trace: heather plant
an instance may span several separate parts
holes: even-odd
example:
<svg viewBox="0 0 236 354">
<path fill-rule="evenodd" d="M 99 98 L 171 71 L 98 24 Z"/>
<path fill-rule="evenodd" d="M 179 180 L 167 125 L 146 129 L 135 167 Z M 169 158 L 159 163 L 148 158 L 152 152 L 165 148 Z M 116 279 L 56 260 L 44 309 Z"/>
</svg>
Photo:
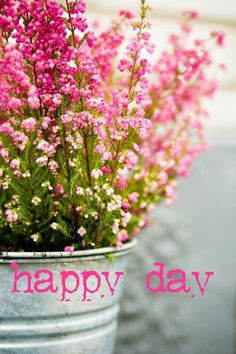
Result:
<svg viewBox="0 0 236 354">
<path fill-rule="evenodd" d="M 0 210 L 0 249 L 20 251 L 67 251 L 108 246 L 121 246 L 146 225 L 146 216 L 155 204 L 162 202 L 169 206 L 175 199 L 178 177 L 187 176 L 192 162 L 207 145 L 204 138 L 204 120 L 207 113 L 202 106 L 203 99 L 211 97 L 216 88 L 216 83 L 208 78 L 207 71 L 212 62 L 207 46 L 209 40 L 192 39 L 190 21 L 198 16 L 195 12 L 188 12 L 179 34 L 170 36 L 170 50 L 154 55 L 154 45 L 151 41 L 150 26 L 146 19 L 149 9 L 145 0 L 141 1 L 140 17 L 138 21 L 131 12 L 122 10 L 107 30 L 96 29 L 96 33 L 90 31 L 86 16 L 86 0 L 67 1 L 62 5 L 52 0 L 1 0 L 0 5 L 0 181 L 1 187 Z M 213 32 L 210 37 L 220 46 L 224 44 L 224 33 Z M 133 37 L 126 38 L 127 26 L 132 28 Z M 124 54 L 120 49 L 127 38 L 128 44 Z M 149 60 L 153 57 L 154 66 Z"/>
</svg>

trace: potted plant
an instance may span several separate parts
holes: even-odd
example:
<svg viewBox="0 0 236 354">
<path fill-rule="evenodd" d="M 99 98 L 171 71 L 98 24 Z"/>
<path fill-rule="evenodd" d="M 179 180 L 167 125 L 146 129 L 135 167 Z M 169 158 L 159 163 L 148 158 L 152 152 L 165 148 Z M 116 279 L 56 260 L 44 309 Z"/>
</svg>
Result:
<svg viewBox="0 0 236 354">
<path fill-rule="evenodd" d="M 201 105 L 201 100 L 212 95 L 216 87 L 215 82 L 207 78 L 206 71 L 212 62 L 204 40 L 197 39 L 187 47 L 186 40 L 191 30 L 189 21 L 198 15 L 194 12 L 188 12 L 181 34 L 170 36 L 171 51 L 162 53 L 154 66 L 147 60 L 154 51 L 154 46 L 150 41 L 150 25 L 146 19 L 148 5 L 142 0 L 139 21 L 130 11 L 122 10 L 118 19 L 113 21 L 108 30 L 91 32 L 85 14 L 86 0 L 66 1 L 64 5 L 48 0 L 2 0 L 0 6 L 0 176 L 1 189 L 0 210 L 0 353 L 88 353 L 107 354 L 112 353 L 121 288 L 129 254 L 135 245 L 135 237 L 139 230 L 147 225 L 146 216 L 153 206 L 163 201 L 169 206 L 175 198 L 178 177 L 187 175 L 192 162 L 206 146 L 203 125 L 205 112 Z M 125 39 L 125 26 L 130 26 L 135 32 L 121 58 L 119 48 Z M 213 32 L 210 36 L 223 46 L 224 33 Z"/>
</svg>

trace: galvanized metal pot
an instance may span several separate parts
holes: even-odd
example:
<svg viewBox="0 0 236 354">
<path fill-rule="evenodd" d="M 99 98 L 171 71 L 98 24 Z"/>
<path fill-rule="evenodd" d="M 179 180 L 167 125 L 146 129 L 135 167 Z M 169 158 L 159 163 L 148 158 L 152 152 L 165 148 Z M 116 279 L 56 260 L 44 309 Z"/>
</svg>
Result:
<svg viewBox="0 0 236 354">
<path fill-rule="evenodd" d="M 137 242 L 132 241 L 121 249 L 107 248 L 89 251 L 79 251 L 71 254 L 65 253 L 5 253 L 0 256 L 0 354 L 21 354 L 112 354 L 113 347 L 116 331 L 120 297 L 124 278 L 121 274 L 125 272 L 130 254 Z M 36 281 L 45 279 L 45 283 L 41 282 L 36 289 Z M 44 292 L 50 283 L 50 291 Z M 67 289 L 63 302 L 63 292 Z M 75 273 L 78 273 L 79 280 L 75 277 Z M 111 288 L 115 289 L 112 297 Z"/>
</svg>

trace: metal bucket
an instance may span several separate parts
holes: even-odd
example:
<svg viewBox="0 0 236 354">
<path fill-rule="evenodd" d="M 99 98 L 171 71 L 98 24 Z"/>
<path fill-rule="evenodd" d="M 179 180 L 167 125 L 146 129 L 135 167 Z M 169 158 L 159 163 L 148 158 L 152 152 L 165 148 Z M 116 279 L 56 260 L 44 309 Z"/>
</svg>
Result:
<svg viewBox="0 0 236 354">
<path fill-rule="evenodd" d="M 130 254 L 137 242 L 132 241 L 121 249 L 109 248 L 87 251 L 79 251 L 71 254 L 65 253 L 3 253 L 0 257 L 0 354 L 20 354 L 112 354 L 117 324 L 117 317 L 119 309 L 119 301 L 125 272 Z M 24 275 L 20 272 L 29 272 Z M 38 280 L 46 282 L 37 283 Z"/>
</svg>

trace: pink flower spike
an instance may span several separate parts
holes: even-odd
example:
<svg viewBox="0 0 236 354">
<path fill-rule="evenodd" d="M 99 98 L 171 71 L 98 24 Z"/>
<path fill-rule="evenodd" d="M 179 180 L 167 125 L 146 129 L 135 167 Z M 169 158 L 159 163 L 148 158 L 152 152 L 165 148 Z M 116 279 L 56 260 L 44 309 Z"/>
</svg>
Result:
<svg viewBox="0 0 236 354">
<path fill-rule="evenodd" d="M 221 31 L 217 32 L 218 31 L 213 31 L 211 34 L 212 37 L 215 38 L 216 38 L 216 42 L 218 46 L 223 47 L 225 43 L 225 39 L 226 35 L 225 32 Z"/>
<path fill-rule="evenodd" d="M 131 19 L 135 17 L 134 13 L 130 11 L 126 10 L 121 10 L 119 13 L 119 15 L 128 18 L 126 19 Z"/>
</svg>

